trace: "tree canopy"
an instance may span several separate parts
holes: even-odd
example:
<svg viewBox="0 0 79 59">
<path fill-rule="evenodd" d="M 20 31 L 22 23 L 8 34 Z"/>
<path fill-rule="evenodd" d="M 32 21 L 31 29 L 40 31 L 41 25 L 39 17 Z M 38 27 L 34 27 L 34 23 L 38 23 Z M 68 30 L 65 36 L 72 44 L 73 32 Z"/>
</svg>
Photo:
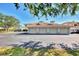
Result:
<svg viewBox="0 0 79 59">
<path fill-rule="evenodd" d="M 0 13 L 0 26 L 6 28 L 12 27 L 16 27 L 19 26 L 19 20 L 15 18 L 12 16 L 8 16 Z"/>
<path fill-rule="evenodd" d="M 30 12 L 33 16 L 35 16 L 39 18 L 43 16 L 45 16 L 47 19 L 48 16 L 55 17 L 59 15 L 65 15 L 70 14 L 72 16 L 76 14 L 77 12 L 78 10 L 79 12 L 79 4 L 77 3 L 23 3 L 24 9 L 25 12 L 28 8 Z M 22 6 L 18 3 L 14 3 L 14 4 L 16 8 L 17 9 L 18 9 Z"/>
</svg>

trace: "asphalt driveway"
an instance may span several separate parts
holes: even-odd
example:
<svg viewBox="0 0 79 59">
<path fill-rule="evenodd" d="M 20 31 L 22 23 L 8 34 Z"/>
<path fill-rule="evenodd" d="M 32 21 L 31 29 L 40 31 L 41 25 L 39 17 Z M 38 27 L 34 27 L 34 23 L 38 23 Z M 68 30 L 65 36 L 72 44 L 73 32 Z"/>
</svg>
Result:
<svg viewBox="0 0 79 59">
<path fill-rule="evenodd" d="M 44 46 L 43 47 L 51 45 L 52 43 L 55 44 L 55 47 L 58 48 L 60 47 L 59 44 L 64 44 L 65 46 L 65 44 L 71 47 L 73 46 L 71 45 L 75 45 L 78 46 L 79 49 L 79 34 L 75 34 L 65 35 L 31 35 L 26 33 L 20 32 L 14 32 L 16 33 L 12 33 L 0 34 L 0 46 L 7 46 L 16 45 L 20 45 L 24 43 L 25 41 L 27 44 L 25 45 L 29 46 L 28 45 L 31 41 L 32 44 L 29 45 L 31 46 L 33 43 L 38 45 L 40 46 Z M 26 42 L 30 42 L 28 43 Z"/>
</svg>

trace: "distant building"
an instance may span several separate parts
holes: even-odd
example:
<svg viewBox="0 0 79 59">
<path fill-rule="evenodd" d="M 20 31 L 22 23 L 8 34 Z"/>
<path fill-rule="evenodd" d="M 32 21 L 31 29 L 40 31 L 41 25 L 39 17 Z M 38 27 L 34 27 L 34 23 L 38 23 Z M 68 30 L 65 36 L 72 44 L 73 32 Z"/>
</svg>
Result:
<svg viewBox="0 0 79 59">
<path fill-rule="evenodd" d="M 70 31 L 70 27 L 66 25 L 60 24 L 55 24 L 54 22 L 48 23 L 42 22 L 38 22 L 40 23 L 36 23 L 26 24 L 25 27 L 28 28 L 28 33 L 32 33 L 45 34 L 69 34 L 70 33 L 69 29 Z"/>
<path fill-rule="evenodd" d="M 62 24 L 65 25 L 66 25 L 70 27 L 70 32 L 75 32 L 79 31 L 79 22 L 66 22 Z"/>
</svg>

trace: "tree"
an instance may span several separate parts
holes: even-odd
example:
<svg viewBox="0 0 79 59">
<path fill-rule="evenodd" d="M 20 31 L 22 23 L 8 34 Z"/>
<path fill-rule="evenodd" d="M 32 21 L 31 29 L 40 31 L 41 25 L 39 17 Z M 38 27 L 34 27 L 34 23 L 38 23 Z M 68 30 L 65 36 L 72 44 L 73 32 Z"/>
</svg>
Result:
<svg viewBox="0 0 79 59">
<path fill-rule="evenodd" d="M 9 27 L 8 28 L 13 26 L 14 27 L 18 25 L 19 23 L 19 21 L 15 18 L 11 16 L 6 16 L 4 21 L 5 27 Z"/>
<path fill-rule="evenodd" d="M 29 9 L 30 13 L 34 16 L 38 17 L 39 18 L 43 16 L 45 16 L 47 19 L 48 16 L 55 17 L 59 15 L 65 15 L 70 14 L 71 16 L 75 15 L 78 10 L 79 12 L 79 4 L 77 3 L 52 3 L 54 4 L 50 3 L 24 3 L 23 6 L 24 6 L 24 10 L 25 10 Z M 16 8 L 17 9 L 18 9 L 22 6 L 18 3 L 14 3 L 14 4 Z"/>
<path fill-rule="evenodd" d="M 3 27 L 4 25 L 3 20 L 4 22 L 5 15 L 4 15 L 0 13 L 0 26 Z"/>
<path fill-rule="evenodd" d="M 0 15 L 0 26 L 3 27 L 8 30 L 8 28 L 13 27 L 18 27 L 19 25 L 19 20 L 13 17 L 14 16 L 9 16 L 1 14 Z"/>
</svg>

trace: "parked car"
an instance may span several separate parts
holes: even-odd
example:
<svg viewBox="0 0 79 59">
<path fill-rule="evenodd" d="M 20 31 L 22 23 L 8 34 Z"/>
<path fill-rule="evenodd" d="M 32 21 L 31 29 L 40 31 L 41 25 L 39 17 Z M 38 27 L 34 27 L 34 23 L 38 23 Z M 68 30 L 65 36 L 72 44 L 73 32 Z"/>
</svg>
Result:
<svg viewBox="0 0 79 59">
<path fill-rule="evenodd" d="M 23 31 L 29 31 L 27 29 L 23 29 Z"/>
<path fill-rule="evenodd" d="M 74 33 L 79 34 L 79 30 L 74 30 L 76 31 L 72 31 L 71 34 L 76 34 Z"/>
<path fill-rule="evenodd" d="M 21 32 L 23 30 L 19 29 L 15 29 L 17 30 L 14 30 L 14 32 Z"/>
</svg>

